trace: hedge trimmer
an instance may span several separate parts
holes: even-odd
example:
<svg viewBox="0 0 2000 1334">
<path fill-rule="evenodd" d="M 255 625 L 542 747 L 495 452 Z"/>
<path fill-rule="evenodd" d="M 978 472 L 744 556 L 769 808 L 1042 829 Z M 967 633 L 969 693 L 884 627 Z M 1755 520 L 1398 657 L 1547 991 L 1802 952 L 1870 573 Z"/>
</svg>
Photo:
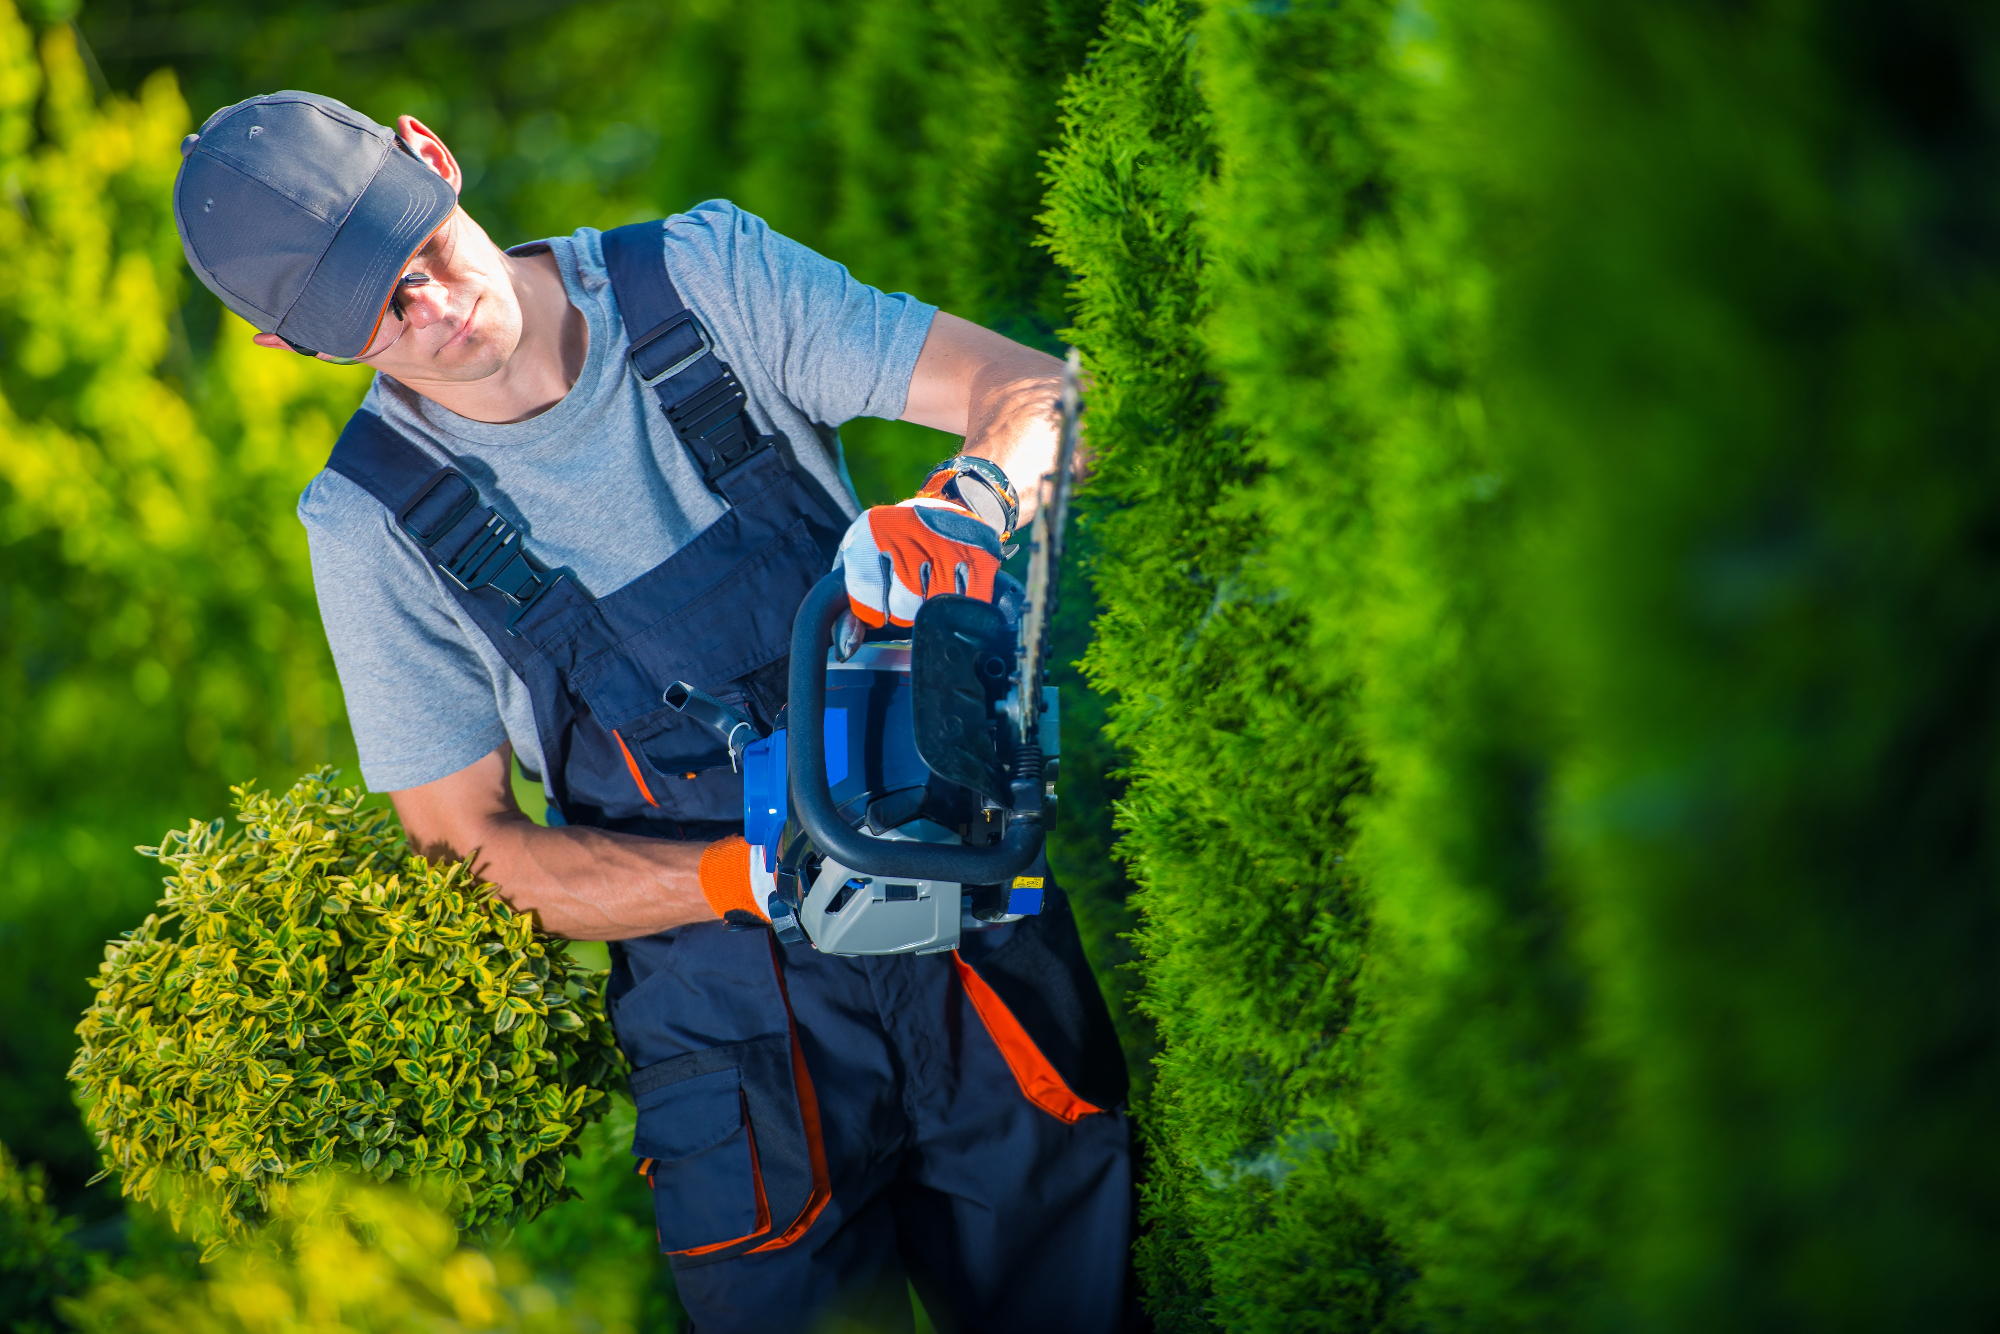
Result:
<svg viewBox="0 0 2000 1334">
<path fill-rule="evenodd" d="M 776 731 L 756 739 L 747 718 L 684 686 L 685 710 L 730 738 L 744 775 L 746 837 L 752 846 L 752 879 L 781 941 L 848 955 L 940 952 L 956 948 L 963 932 L 990 929 L 1042 910 L 1041 857 L 1059 742 L 1058 694 L 1044 679 L 1078 439 L 1079 361 L 1072 349 L 1063 379 L 1060 440 L 1055 470 L 1041 481 L 1025 586 L 1003 574 L 992 602 L 959 595 L 937 595 L 923 602 L 907 640 L 864 642 L 847 655 L 834 646 L 835 632 L 849 606 L 842 573 L 827 574 L 808 594 L 794 620 L 788 705 Z"/>
</svg>

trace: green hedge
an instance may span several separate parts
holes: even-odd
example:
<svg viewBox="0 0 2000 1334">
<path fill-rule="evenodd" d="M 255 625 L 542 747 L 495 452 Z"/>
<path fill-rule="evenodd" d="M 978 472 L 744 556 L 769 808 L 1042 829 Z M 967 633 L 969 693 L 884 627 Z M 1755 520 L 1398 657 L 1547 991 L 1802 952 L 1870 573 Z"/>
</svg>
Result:
<svg viewBox="0 0 2000 1334">
<path fill-rule="evenodd" d="M 1614 1087 L 1590 1032 L 1597 981 L 1578 954 L 1576 904 L 1550 870 L 1546 823 L 1561 700 L 1538 657 L 1522 563 L 1548 499 L 1507 445 L 1508 387 L 1491 365 L 1506 252 L 1491 233 L 1544 206 L 1507 177 L 1523 152 L 1492 124 L 1487 75 L 1520 52 L 1476 45 L 1502 24 L 1471 32 L 1470 6 L 1442 14 L 1446 29 L 1393 32 L 1383 58 L 1402 78 L 1383 108 L 1398 190 L 1390 210 L 1347 255 L 1342 342 L 1351 352 L 1338 378 L 1350 402 L 1374 521 L 1355 605 L 1324 619 L 1360 644 L 1362 733 L 1377 782 L 1357 851 L 1376 931 L 1365 997 L 1378 1023 L 1362 1113 L 1381 1150 L 1362 1182 L 1415 1273 L 1407 1317 L 1431 1328 L 1550 1330 L 1591 1323 L 1611 1240 L 1602 1152 L 1617 1132 Z"/>
<path fill-rule="evenodd" d="M 1508 447 L 1548 502 L 1541 540 L 1523 544 L 1524 603 L 1563 710 L 1547 821 L 1559 882 L 1578 887 L 1577 942 L 1598 983 L 1593 1029 L 1622 1063 L 1616 1145 L 1577 1164 L 1618 1186 L 1607 1278 L 1626 1304 L 1693 1328 L 1983 1328 L 2000 1318 L 2000 1273 L 1989 1262 L 1997 1163 L 1982 1141 L 2000 1100 L 1992 994 L 1994 845 L 1995 517 L 2000 511 L 2000 257 L 1996 255 L 2000 16 L 1980 3 L 1827 3 L 1729 17 L 1647 5 L 1622 32 L 1583 5 L 1549 4 L 1519 81 L 1494 87 L 1492 124 L 1528 143 L 1519 184 L 1540 201 L 1545 248 L 1510 263 L 1500 305 L 1514 313 L 1498 366 L 1519 422 Z M 1571 114 L 1610 132 L 1607 144 L 1548 140 L 1536 73 L 1554 68 Z"/>
<path fill-rule="evenodd" d="M 1979 1139 L 1995 1108 L 1993 772 L 1995 413 L 1999 19 L 1974 4 L 1690 7 L 1468 2 L 1422 6 L 1120 5 L 1072 95 L 1049 221 L 1096 374 L 1101 619 L 1089 663 L 1133 760 L 1121 817 L 1138 881 L 1146 1006 L 1166 1043 L 1150 1111 L 1149 1295 L 1168 1327 L 1516 1330 L 1986 1327 L 2000 1308 L 1990 1251 L 1993 1159 Z"/>
<path fill-rule="evenodd" d="M 1829 4 L 1728 14 L 1652 4 L 1609 11 L 1554 1 L 1506 8 L 1444 7 L 1437 41 L 1406 40 L 1399 54 L 1420 90 L 1401 158 L 1411 190 L 1395 228 L 1356 257 L 1353 384 L 1374 408 L 1376 548 L 1364 706 L 1380 792 L 1361 844 L 1383 961 L 1370 994 L 1388 1021 L 1367 1117 L 1385 1148 L 1367 1187 L 1418 1271 L 1415 1309 L 1433 1329 L 1982 1327 L 1997 1309 L 1982 1198 L 1993 1183 L 1976 1127 L 1993 1111 L 1990 881 L 1992 594 L 1994 257 L 1950 238 L 1990 227 L 1999 108 L 1974 94 L 2000 35 L 1979 6 Z"/>
<path fill-rule="evenodd" d="M 1351 738 L 1346 682 L 1318 669 L 1306 605 L 1274 581 L 1273 533 L 1259 513 L 1259 427 L 1275 413 L 1308 439 L 1325 425 L 1290 417 L 1284 399 L 1327 362 L 1322 318 L 1312 311 L 1328 284 L 1311 244 L 1343 233 L 1346 195 L 1371 191 L 1369 153 L 1351 163 L 1315 128 L 1329 100 L 1313 91 L 1323 60 L 1369 38 L 1380 17 L 1309 10 L 1274 22 L 1259 11 L 1227 11 L 1202 24 L 1181 5 L 1116 3 L 1088 70 L 1070 85 L 1046 221 L 1057 257 L 1074 272 L 1075 333 L 1093 376 L 1088 438 L 1098 461 L 1087 504 L 1101 613 L 1085 669 L 1114 700 L 1109 731 L 1130 755 L 1120 846 L 1141 885 L 1142 1009 L 1157 1023 L 1163 1050 L 1144 1125 L 1152 1160 L 1140 1261 L 1154 1311 L 1166 1328 L 1350 1329 L 1378 1320 L 1398 1283 L 1379 1228 L 1345 1186 L 1364 1144 L 1344 1092 L 1356 1072 L 1355 989 L 1365 935 L 1345 861 L 1352 799 L 1366 781 Z M 1315 520 L 1314 534 L 1358 517 L 1336 501 Z M 1288 328 L 1264 327 L 1274 290 L 1287 304 Z M 1267 367 L 1230 383 L 1222 368 Z M 1205 333 L 1229 346 L 1213 355 Z"/>
</svg>

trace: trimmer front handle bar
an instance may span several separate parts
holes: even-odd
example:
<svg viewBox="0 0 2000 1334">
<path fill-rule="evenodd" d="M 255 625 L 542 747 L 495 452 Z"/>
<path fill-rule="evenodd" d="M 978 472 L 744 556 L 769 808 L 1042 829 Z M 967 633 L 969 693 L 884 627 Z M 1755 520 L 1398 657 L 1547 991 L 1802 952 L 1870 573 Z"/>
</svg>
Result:
<svg viewBox="0 0 2000 1334">
<path fill-rule="evenodd" d="M 1044 846 L 1045 830 L 1037 821 L 1011 820 L 1001 841 L 981 848 L 875 838 L 848 824 L 838 813 L 827 777 L 824 735 L 827 657 L 836 623 L 849 606 L 843 572 L 837 569 L 821 579 L 807 595 L 794 621 L 789 672 L 788 768 L 791 806 L 817 851 L 863 874 L 975 884 L 1005 883 L 1028 868 Z"/>
</svg>

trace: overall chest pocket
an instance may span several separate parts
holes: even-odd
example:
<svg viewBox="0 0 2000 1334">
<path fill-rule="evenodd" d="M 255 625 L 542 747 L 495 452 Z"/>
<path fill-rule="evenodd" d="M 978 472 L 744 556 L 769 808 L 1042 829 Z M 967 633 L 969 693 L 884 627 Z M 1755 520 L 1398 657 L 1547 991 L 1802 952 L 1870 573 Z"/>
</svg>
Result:
<svg viewBox="0 0 2000 1334">
<path fill-rule="evenodd" d="M 638 1115 L 632 1151 L 652 1186 L 661 1249 L 682 1263 L 755 1248 L 773 1236 L 773 1219 L 782 1229 L 806 1212 L 816 1193 L 805 1120 L 792 1078 L 791 1036 L 783 1033 L 689 1053 L 639 1069 L 631 1079 Z"/>
<path fill-rule="evenodd" d="M 689 596 L 673 560 L 603 601 L 614 617 L 622 607 L 671 605 L 674 610 L 651 620 L 572 672 L 569 685 L 600 725 L 618 735 L 642 783 L 671 782 L 686 773 L 728 766 L 728 753 L 719 735 L 665 704 L 666 690 L 682 680 L 744 710 L 767 730 L 782 699 L 770 699 L 770 665 L 788 655 L 793 616 L 822 564 L 806 523 L 799 519 Z"/>
</svg>

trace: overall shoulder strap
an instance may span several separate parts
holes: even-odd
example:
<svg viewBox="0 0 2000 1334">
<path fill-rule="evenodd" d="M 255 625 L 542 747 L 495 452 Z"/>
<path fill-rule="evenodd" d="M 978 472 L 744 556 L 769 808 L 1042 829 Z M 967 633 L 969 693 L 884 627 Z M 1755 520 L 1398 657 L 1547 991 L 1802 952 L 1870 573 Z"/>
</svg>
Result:
<svg viewBox="0 0 2000 1334">
<path fill-rule="evenodd" d="M 717 357 L 712 337 L 681 298 L 666 269 L 664 251 L 665 221 L 631 224 L 602 233 L 601 241 L 610 279 L 628 337 L 630 366 L 643 385 L 653 390 L 677 436 L 695 457 L 710 488 L 728 500 L 729 473 L 771 443 L 773 437 L 759 436 L 746 410 L 747 397 L 730 368 Z"/>
<path fill-rule="evenodd" d="M 507 646 L 491 632 L 499 625 L 515 638 L 550 623 L 555 613 L 585 598 L 561 572 L 548 570 L 525 551 L 519 530 L 482 501 L 477 490 L 457 468 L 440 464 L 375 413 L 357 410 L 343 431 L 326 465 L 372 494 L 445 575 L 504 652 Z"/>
</svg>

